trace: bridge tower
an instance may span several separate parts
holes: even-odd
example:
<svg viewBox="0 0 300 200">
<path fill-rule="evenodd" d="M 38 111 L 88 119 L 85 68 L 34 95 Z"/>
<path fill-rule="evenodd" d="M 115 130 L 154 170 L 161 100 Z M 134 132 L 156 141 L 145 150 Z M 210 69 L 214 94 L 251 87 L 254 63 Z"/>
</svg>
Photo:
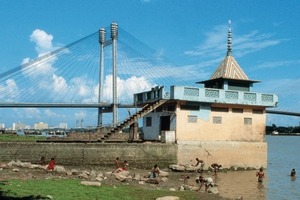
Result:
<svg viewBox="0 0 300 200">
<path fill-rule="evenodd" d="M 117 67 L 116 63 L 117 45 L 118 31 L 118 27 L 117 23 L 113 22 L 110 27 L 111 31 L 111 40 L 106 40 L 106 30 L 102 27 L 99 31 L 100 54 L 100 62 L 99 83 L 99 90 L 98 103 L 101 104 L 102 102 L 103 93 L 104 69 L 104 47 L 109 46 L 107 45 L 112 45 L 112 71 L 113 75 L 112 82 L 112 88 L 113 92 L 112 101 L 113 125 L 115 127 L 118 123 L 118 108 L 117 87 Z M 99 107 L 98 110 L 98 127 L 102 127 L 103 107 Z"/>
</svg>

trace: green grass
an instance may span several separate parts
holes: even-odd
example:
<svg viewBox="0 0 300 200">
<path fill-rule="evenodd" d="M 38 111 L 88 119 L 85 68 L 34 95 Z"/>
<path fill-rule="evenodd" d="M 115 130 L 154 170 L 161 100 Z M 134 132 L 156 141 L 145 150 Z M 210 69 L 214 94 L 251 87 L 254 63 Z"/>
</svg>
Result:
<svg viewBox="0 0 300 200">
<path fill-rule="evenodd" d="M 0 143 L 1 141 L 3 142 L 7 142 L 11 141 L 16 142 L 35 142 L 37 140 L 42 140 L 47 138 L 43 136 L 21 136 L 9 134 L 0 134 Z"/>
<path fill-rule="evenodd" d="M 153 189 L 145 189 L 130 184 L 128 185 L 120 183 L 115 187 L 107 185 L 106 186 L 104 182 L 100 187 L 86 186 L 80 184 L 80 180 L 70 179 L 47 179 L 43 180 L 28 180 L 24 181 L 18 180 L 12 180 L 4 182 L 0 182 L 0 199 L 46 199 L 47 195 L 50 195 L 53 199 L 58 200 L 94 200 L 98 199 L 105 200 L 147 200 L 151 200 L 155 199 L 159 197 L 168 196 L 177 196 L 181 199 L 187 199 L 191 200 L 195 199 L 199 199 L 199 193 L 190 191 L 177 191 L 161 190 L 155 189 L 151 187 Z"/>
</svg>

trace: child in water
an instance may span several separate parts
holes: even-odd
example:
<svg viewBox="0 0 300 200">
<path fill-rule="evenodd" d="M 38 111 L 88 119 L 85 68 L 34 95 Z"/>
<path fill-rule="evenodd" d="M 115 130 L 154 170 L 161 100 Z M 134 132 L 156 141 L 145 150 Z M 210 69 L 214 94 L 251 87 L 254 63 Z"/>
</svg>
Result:
<svg viewBox="0 0 300 200">
<path fill-rule="evenodd" d="M 291 176 L 293 177 L 297 174 L 296 173 L 295 169 L 292 169 L 290 175 Z"/>
<path fill-rule="evenodd" d="M 262 183 L 263 182 L 264 174 L 262 166 L 258 172 L 256 172 L 256 176 L 258 177 L 258 182 Z"/>
</svg>

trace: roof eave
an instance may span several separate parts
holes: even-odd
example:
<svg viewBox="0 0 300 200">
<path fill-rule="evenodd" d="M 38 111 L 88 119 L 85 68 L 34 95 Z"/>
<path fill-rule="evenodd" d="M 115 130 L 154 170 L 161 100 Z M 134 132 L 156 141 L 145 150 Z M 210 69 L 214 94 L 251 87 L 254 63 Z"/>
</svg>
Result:
<svg viewBox="0 0 300 200">
<path fill-rule="evenodd" d="M 206 83 L 213 82 L 220 80 L 228 80 L 236 82 L 244 82 L 257 83 L 262 81 L 256 80 L 249 80 L 241 79 L 237 79 L 225 78 L 221 77 L 219 78 L 211 79 L 203 81 L 196 82 L 196 84 L 202 84 Z"/>
</svg>

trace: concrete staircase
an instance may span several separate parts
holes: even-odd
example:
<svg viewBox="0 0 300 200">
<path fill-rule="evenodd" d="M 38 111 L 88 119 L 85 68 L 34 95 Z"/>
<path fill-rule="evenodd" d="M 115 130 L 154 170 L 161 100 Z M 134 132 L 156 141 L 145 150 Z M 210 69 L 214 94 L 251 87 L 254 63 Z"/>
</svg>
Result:
<svg viewBox="0 0 300 200">
<path fill-rule="evenodd" d="M 152 103 L 148 104 L 147 104 L 139 111 L 133 115 L 132 115 L 126 119 L 122 122 L 112 129 L 102 137 L 100 141 L 103 142 L 104 142 L 110 138 L 110 136 L 121 131 L 125 128 L 129 126 L 135 122 L 140 118 L 141 118 L 154 110 L 166 102 L 168 100 L 159 100 Z"/>
</svg>

